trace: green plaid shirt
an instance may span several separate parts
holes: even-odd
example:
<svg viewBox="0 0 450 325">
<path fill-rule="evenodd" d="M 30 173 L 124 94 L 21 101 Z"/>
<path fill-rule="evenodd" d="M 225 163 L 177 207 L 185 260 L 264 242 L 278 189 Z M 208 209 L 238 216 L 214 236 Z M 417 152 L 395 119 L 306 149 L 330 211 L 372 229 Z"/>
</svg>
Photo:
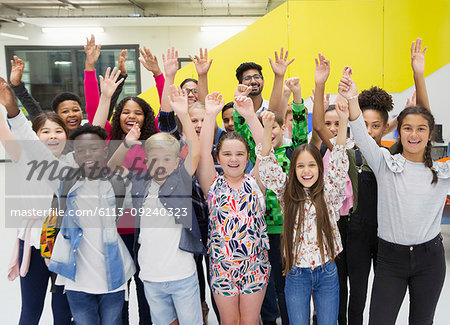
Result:
<svg viewBox="0 0 450 325">
<path fill-rule="evenodd" d="M 276 149 L 274 149 L 275 155 L 280 165 L 287 174 L 289 172 L 290 164 L 290 157 L 297 146 L 307 142 L 308 129 L 305 108 L 302 99 L 302 104 L 297 104 L 293 103 L 293 126 L 292 143 L 289 145 L 283 145 Z M 270 190 L 267 190 L 266 195 L 266 211 L 265 216 L 269 234 L 281 234 L 283 231 L 283 217 L 280 205 L 274 192 Z M 250 160 L 254 165 L 256 160 L 255 149 L 254 151 L 256 145 L 246 122 L 244 118 L 235 109 L 233 112 L 233 116 L 235 131 L 243 136 L 250 146 Z"/>
</svg>

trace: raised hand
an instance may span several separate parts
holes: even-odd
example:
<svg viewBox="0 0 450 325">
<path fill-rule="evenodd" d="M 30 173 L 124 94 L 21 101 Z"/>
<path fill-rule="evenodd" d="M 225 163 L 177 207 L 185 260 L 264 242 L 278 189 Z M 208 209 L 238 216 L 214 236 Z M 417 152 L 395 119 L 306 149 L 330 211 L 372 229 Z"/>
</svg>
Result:
<svg viewBox="0 0 450 325">
<path fill-rule="evenodd" d="M 407 98 L 407 102 L 406 103 L 405 108 L 407 107 L 416 106 L 416 91 L 414 91 L 412 96 L 410 100 L 410 98 Z"/>
<path fill-rule="evenodd" d="M 348 100 L 349 98 L 357 96 L 357 89 L 356 84 L 351 78 L 352 69 L 348 66 L 344 67 L 343 76 L 341 79 L 339 83 L 338 89 L 338 93 Z"/>
<path fill-rule="evenodd" d="M 92 34 L 90 39 L 86 37 L 86 45 L 84 46 L 84 50 L 86 54 L 86 58 L 85 65 L 86 70 L 94 70 L 95 66 L 100 54 L 101 45 L 96 45 L 95 40 L 95 36 Z"/>
<path fill-rule="evenodd" d="M 169 101 L 170 105 L 175 113 L 180 116 L 181 115 L 185 114 L 186 116 L 188 113 L 188 98 L 186 93 L 183 89 L 179 89 L 178 87 L 174 85 L 170 85 L 169 92 Z"/>
<path fill-rule="evenodd" d="M 295 60 L 295 58 L 291 59 L 292 60 L 287 61 L 288 55 L 288 49 L 284 54 L 284 48 L 282 47 L 281 46 L 280 55 L 279 57 L 277 51 L 274 51 L 274 55 L 275 59 L 274 62 L 269 56 L 269 61 L 271 65 L 273 71 L 275 75 L 284 77 L 284 75 L 288 66 Z"/>
<path fill-rule="evenodd" d="M 138 123 L 134 123 L 133 127 L 131 128 L 125 137 L 125 140 L 128 146 L 132 146 L 140 143 L 139 140 L 141 133 L 141 131 L 138 125 Z"/>
<path fill-rule="evenodd" d="M 285 84 L 292 92 L 294 96 L 294 102 L 297 103 L 301 103 L 301 86 L 298 77 L 291 77 L 293 78 L 288 78 L 285 82 Z"/>
<path fill-rule="evenodd" d="M 415 42 L 413 40 L 411 47 L 411 65 L 414 73 L 422 74 L 424 73 L 425 65 L 425 53 L 427 49 L 427 47 L 425 47 L 422 51 L 421 48 L 422 44 L 422 40 L 421 38 L 417 38 Z"/>
<path fill-rule="evenodd" d="M 341 121 L 348 120 L 349 116 L 349 111 L 348 104 L 345 102 L 339 102 L 335 103 L 336 107 L 336 111 Z"/>
<path fill-rule="evenodd" d="M 14 60 L 11 60 L 11 66 L 10 81 L 13 86 L 18 86 L 21 82 L 25 64 L 23 60 L 16 56 L 13 56 Z"/>
<path fill-rule="evenodd" d="M 190 54 L 189 57 L 191 60 L 195 65 L 197 72 L 198 75 L 206 75 L 209 70 L 212 62 L 211 58 L 208 62 L 208 53 L 206 47 L 204 50 L 200 47 L 200 56 L 195 55 L 193 58 Z"/>
<path fill-rule="evenodd" d="M 13 94 L 12 90 L 8 84 L 4 79 L 0 77 L 0 104 L 2 104 L 7 110 L 10 117 L 17 115 L 16 110 L 18 111 L 17 103 L 16 103 L 14 94 Z M 15 115 L 10 114 L 15 112 Z"/>
<path fill-rule="evenodd" d="M 108 67 L 105 73 L 105 77 L 101 76 L 99 76 L 100 82 L 100 87 L 102 96 L 108 97 L 110 98 L 114 93 L 117 87 L 124 79 L 117 80 L 121 72 L 117 67 L 114 67 L 114 68 L 111 73 L 111 69 L 112 68 Z"/>
<path fill-rule="evenodd" d="M 167 50 L 167 55 L 166 57 L 163 53 L 163 59 L 164 69 L 167 77 L 168 76 L 174 77 L 178 69 L 178 51 L 176 51 L 173 46 L 172 48 Z"/>
<path fill-rule="evenodd" d="M 139 51 L 141 55 L 139 58 L 140 63 L 149 71 L 150 71 L 156 76 L 161 74 L 162 73 L 159 66 L 158 61 L 156 56 L 152 55 L 151 51 L 147 48 L 144 46 L 145 47 L 139 49 Z M 177 68 L 178 66 L 178 61 L 177 63 Z"/>
<path fill-rule="evenodd" d="M 318 84 L 324 84 L 327 80 L 330 73 L 330 64 L 329 60 L 326 60 L 324 56 L 320 53 L 319 53 L 317 58 L 315 58 L 315 62 L 316 66 L 315 71 L 315 83 Z"/>
<path fill-rule="evenodd" d="M 255 114 L 253 103 L 253 102 L 249 97 L 243 96 L 238 96 L 234 98 L 234 101 L 235 107 L 239 114 L 243 116 L 246 120 L 250 117 Z"/>
<path fill-rule="evenodd" d="M 263 111 L 260 116 L 261 116 L 262 121 L 264 128 L 268 128 L 271 130 L 274 124 L 275 120 L 275 116 L 273 112 L 267 111 Z"/>
<path fill-rule="evenodd" d="M 220 92 L 214 92 L 209 94 L 208 94 L 205 99 L 205 104 L 206 112 L 215 116 L 220 113 L 225 103 Z"/>
<path fill-rule="evenodd" d="M 128 74 L 127 73 L 126 65 L 125 63 L 128 58 L 126 57 L 127 51 L 127 49 L 125 49 L 121 51 L 118 58 L 118 69 L 119 69 L 121 74 L 124 75 Z"/>
<path fill-rule="evenodd" d="M 239 84 L 236 89 L 234 95 L 234 97 L 244 96 L 248 96 L 248 94 L 252 91 L 252 87 L 251 86 L 247 86 L 242 84 Z"/>
</svg>

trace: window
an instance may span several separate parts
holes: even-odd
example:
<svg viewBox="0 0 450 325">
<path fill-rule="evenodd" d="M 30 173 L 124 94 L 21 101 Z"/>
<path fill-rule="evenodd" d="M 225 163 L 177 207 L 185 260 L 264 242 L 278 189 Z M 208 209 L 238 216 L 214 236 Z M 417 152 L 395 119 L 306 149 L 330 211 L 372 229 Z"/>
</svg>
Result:
<svg viewBox="0 0 450 325">
<path fill-rule="evenodd" d="M 22 80 L 30 93 L 40 104 L 44 110 L 51 110 L 51 103 L 54 96 L 61 92 L 67 91 L 76 93 L 82 98 L 82 102 L 85 103 L 84 94 L 84 69 L 85 55 L 83 47 L 53 47 L 31 46 L 5 46 L 8 73 L 8 77 L 11 70 L 10 60 L 16 55 L 25 62 L 25 67 Z M 122 90 L 119 101 L 123 98 L 129 96 L 135 96 L 141 92 L 139 63 L 138 64 L 139 45 L 111 45 L 109 46 L 102 46 L 100 57 L 95 66 L 97 75 L 103 75 L 108 67 L 112 67 L 117 66 L 118 56 L 121 50 L 128 49 L 126 65 L 128 76 Z"/>
</svg>

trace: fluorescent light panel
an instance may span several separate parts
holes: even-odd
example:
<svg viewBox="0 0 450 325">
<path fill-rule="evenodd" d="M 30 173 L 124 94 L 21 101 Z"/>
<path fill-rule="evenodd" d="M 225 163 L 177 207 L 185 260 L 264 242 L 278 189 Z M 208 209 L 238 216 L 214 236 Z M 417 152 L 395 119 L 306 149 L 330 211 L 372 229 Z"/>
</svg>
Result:
<svg viewBox="0 0 450 325">
<path fill-rule="evenodd" d="M 0 32 L 0 36 L 2 36 L 12 38 L 25 40 L 29 40 L 29 38 L 28 37 L 19 35 L 6 33 Z"/>
<path fill-rule="evenodd" d="M 42 33 L 56 33 L 60 34 L 69 33 L 103 33 L 104 31 L 103 27 L 46 27 L 42 28 Z"/>
</svg>

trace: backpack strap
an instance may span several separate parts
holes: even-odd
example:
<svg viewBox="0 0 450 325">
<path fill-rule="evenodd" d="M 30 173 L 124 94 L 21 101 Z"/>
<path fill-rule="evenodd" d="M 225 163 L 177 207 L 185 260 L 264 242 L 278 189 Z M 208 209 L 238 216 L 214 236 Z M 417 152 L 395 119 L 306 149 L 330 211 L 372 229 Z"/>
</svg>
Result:
<svg viewBox="0 0 450 325">
<path fill-rule="evenodd" d="M 355 150 L 355 163 L 359 174 L 360 173 L 362 172 L 363 161 L 362 160 L 362 155 L 359 149 L 357 147 Z"/>
<path fill-rule="evenodd" d="M 123 178 L 120 176 L 116 174 L 111 174 L 113 175 L 108 175 L 108 178 L 113 188 L 114 194 L 115 194 L 116 204 L 116 222 L 121 218 L 120 210 L 123 206 L 124 201 L 126 193 L 125 183 Z"/>
</svg>

